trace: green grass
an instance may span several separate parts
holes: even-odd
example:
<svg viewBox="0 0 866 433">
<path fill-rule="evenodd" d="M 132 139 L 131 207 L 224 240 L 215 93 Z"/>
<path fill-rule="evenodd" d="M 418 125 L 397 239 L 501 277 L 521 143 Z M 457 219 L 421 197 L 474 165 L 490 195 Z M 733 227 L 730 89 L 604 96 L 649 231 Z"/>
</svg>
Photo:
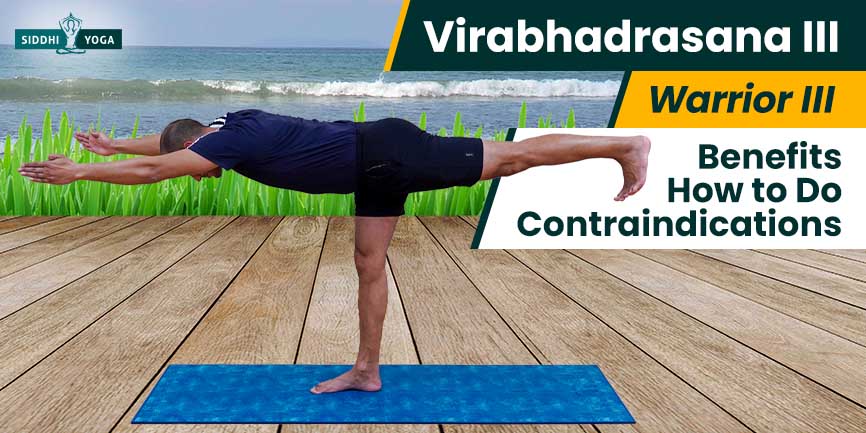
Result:
<svg viewBox="0 0 866 433">
<path fill-rule="evenodd" d="M 210 178 L 197 182 L 188 176 L 148 185 L 128 186 L 94 182 L 77 182 L 62 186 L 33 183 L 18 174 L 17 169 L 23 162 L 44 160 L 52 153 L 65 154 L 77 162 L 88 163 L 130 158 L 124 155 L 102 157 L 82 149 L 72 138 L 75 127 L 64 112 L 54 130 L 51 113 L 46 110 L 41 137 L 35 139 L 32 126 L 23 119 L 15 141 L 7 134 L 4 144 L 4 154 L 0 171 L 0 215 L 239 215 L 346 216 L 355 213 L 352 195 L 323 194 L 314 195 L 269 187 L 227 170 L 221 178 Z M 490 184 L 488 180 L 469 187 L 459 187 L 411 194 L 406 204 L 406 215 L 477 215 L 481 212 Z M 461 114 L 457 112 L 450 133 L 443 127 L 438 135 L 483 137 L 482 127 L 469 131 L 463 123 Z M 354 113 L 355 122 L 367 119 L 363 102 Z M 523 104 L 517 126 L 526 127 L 526 104 Z M 538 120 L 538 127 L 555 127 L 549 116 Z M 498 131 L 485 137 L 504 141 L 506 131 Z M 574 127 L 574 111 L 560 126 Z M 422 114 L 417 126 L 427 130 L 426 114 Z M 130 137 L 135 138 L 139 130 L 137 118 Z M 104 130 L 99 121 L 89 129 Z M 114 129 L 106 132 L 114 137 Z"/>
</svg>

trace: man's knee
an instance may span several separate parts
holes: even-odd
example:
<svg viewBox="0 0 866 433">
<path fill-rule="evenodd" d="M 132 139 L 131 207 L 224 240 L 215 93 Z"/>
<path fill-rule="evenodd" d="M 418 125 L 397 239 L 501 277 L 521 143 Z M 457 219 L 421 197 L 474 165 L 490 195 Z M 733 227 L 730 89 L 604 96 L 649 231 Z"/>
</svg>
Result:
<svg viewBox="0 0 866 433">
<path fill-rule="evenodd" d="M 385 263 L 385 253 L 357 247 L 355 247 L 354 258 L 355 264 L 359 277 L 363 279 L 368 278 L 374 278 L 384 273 Z"/>
</svg>

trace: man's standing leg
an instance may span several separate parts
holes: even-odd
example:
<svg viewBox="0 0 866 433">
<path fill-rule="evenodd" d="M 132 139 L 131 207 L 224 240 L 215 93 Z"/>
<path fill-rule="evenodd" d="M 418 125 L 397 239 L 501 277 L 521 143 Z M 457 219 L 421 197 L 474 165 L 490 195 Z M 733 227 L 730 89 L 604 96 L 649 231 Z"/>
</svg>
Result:
<svg viewBox="0 0 866 433">
<path fill-rule="evenodd" d="M 381 340 L 388 299 L 387 275 L 385 269 L 387 250 L 397 222 L 398 217 L 355 217 L 355 262 L 359 280 L 358 302 L 360 333 L 359 351 L 355 364 L 351 370 L 336 378 L 318 384 L 310 391 L 317 393 L 336 392 L 351 389 L 358 389 L 366 391 L 378 391 L 381 387 L 381 380 L 379 374 L 379 361 Z"/>
</svg>

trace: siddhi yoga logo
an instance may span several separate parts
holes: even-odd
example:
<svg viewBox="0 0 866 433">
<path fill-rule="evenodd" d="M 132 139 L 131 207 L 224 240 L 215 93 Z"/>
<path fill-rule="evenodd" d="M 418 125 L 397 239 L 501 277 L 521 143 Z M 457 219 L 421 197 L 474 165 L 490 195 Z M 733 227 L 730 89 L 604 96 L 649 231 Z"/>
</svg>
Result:
<svg viewBox="0 0 866 433">
<path fill-rule="evenodd" d="M 15 29 L 15 49 L 53 49 L 58 54 L 84 54 L 87 49 L 122 49 L 122 29 L 82 29 L 83 20 L 75 16 L 71 13 L 58 21 L 60 29 Z"/>
</svg>

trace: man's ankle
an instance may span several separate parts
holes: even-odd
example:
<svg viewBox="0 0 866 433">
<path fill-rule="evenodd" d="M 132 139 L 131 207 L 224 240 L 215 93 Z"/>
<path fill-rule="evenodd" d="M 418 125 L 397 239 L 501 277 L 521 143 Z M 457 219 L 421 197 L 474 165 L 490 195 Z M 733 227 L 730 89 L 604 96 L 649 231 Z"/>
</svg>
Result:
<svg viewBox="0 0 866 433">
<path fill-rule="evenodd" d="M 616 148 L 614 159 L 619 160 L 630 155 L 641 143 L 639 135 L 632 137 L 626 137 L 621 141 L 617 143 Z"/>
<path fill-rule="evenodd" d="M 357 362 L 353 367 L 354 370 L 360 373 L 365 374 L 374 374 L 378 372 L 378 364 L 369 363 L 365 362 Z"/>
</svg>

